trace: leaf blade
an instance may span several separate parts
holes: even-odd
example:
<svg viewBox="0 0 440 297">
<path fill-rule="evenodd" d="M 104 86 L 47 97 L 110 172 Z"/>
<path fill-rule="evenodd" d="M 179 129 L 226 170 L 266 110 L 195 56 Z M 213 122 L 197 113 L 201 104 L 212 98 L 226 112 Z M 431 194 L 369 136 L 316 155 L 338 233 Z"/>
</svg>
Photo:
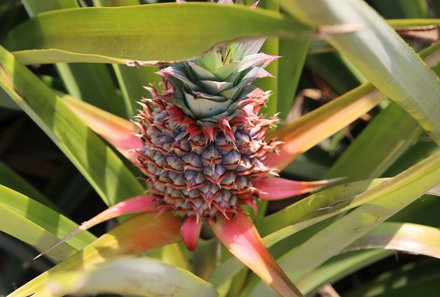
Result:
<svg viewBox="0 0 440 297">
<path fill-rule="evenodd" d="M 36 293 L 34 296 L 63 296 L 67 294 L 95 295 L 101 293 L 116 293 L 120 295 L 152 296 L 199 297 L 214 297 L 218 296 L 216 290 L 210 284 L 187 271 L 154 259 L 142 258 L 131 258 L 125 257 L 114 260 L 105 263 L 96 269 L 88 273 L 63 273 L 53 276 L 44 289 Z"/>
<path fill-rule="evenodd" d="M 94 268 L 99 264 L 122 255 L 133 254 L 137 254 L 159 246 L 179 240 L 180 219 L 170 214 L 163 214 L 159 217 L 155 219 L 155 214 L 147 214 L 140 215 L 128 220 L 99 238 L 82 250 L 55 267 L 35 278 L 12 293 L 9 296 L 13 297 L 30 295 L 41 289 L 50 276 L 61 271 L 88 271 Z M 145 234 L 149 234 L 148 238 Z"/>
<path fill-rule="evenodd" d="M 395 250 L 413 254 L 424 255 L 432 257 L 440 258 L 440 229 L 433 227 L 419 224 L 392 222 L 385 222 L 372 230 L 346 248 L 345 251 L 349 251 L 367 249 L 380 249 Z"/>
<path fill-rule="evenodd" d="M 61 235 L 77 227 L 75 223 L 57 212 L 30 198 L 11 189 L 4 186 L 0 185 L 0 212 L 2 215 L 2 220 L 0 220 L 0 229 L 4 232 L 25 242 L 33 246 L 40 251 L 44 250 L 48 244 L 56 242 Z M 69 241 L 59 250 L 49 254 L 59 260 L 71 255 L 74 251 L 83 248 L 95 238 L 90 232 L 86 232 L 78 237 Z"/>
<path fill-rule="evenodd" d="M 335 9 L 326 9 L 335 6 L 327 0 L 316 0 L 307 2 L 282 0 L 281 5 L 291 14 L 307 24 L 313 26 L 318 26 L 330 24 L 361 24 L 369 30 L 364 29 L 344 36 L 333 35 L 326 38 L 337 50 L 346 56 L 380 91 L 400 105 L 415 118 L 428 134 L 438 143 L 440 142 L 440 122 L 437 117 L 440 112 L 440 103 L 437 95 L 440 91 L 440 84 L 436 76 L 414 52 L 378 14 L 364 2 L 359 0 L 344 1 Z"/>
<path fill-rule="evenodd" d="M 433 187 L 440 183 L 440 153 L 436 153 L 400 174 L 357 196 L 357 198 L 366 198 L 371 199 L 369 203 L 360 206 L 316 233 L 299 246 L 284 255 L 281 264 L 290 277 L 295 280 L 300 280 L 308 273 L 332 257 L 340 253 L 344 248 L 393 215 L 407 206 Z M 264 289 L 266 285 L 260 282 L 253 291 L 255 297 L 260 294 L 270 294 L 270 290 Z M 321 248 L 325 245 L 326 249 Z"/>
<path fill-rule="evenodd" d="M 300 24 L 294 20 L 262 9 L 253 9 L 238 5 L 221 5 L 202 3 L 169 3 L 126 7 L 108 7 L 72 9 L 45 13 L 31 20 L 11 33 L 5 41 L 5 46 L 12 50 L 35 49 L 47 49 L 51 48 L 77 53 L 98 55 L 130 60 L 153 61 L 174 61 L 196 56 L 209 49 L 220 41 L 231 40 L 246 36 L 252 38 L 273 34 L 276 32 L 281 35 L 294 36 L 299 33 L 308 33 L 308 27 Z M 187 19 L 197 19 L 197 22 L 188 22 Z M 17 38 L 17 36 L 27 36 L 30 38 Z M 145 46 L 149 44 L 155 44 L 155 46 Z M 76 42 L 80 38 L 82 43 Z M 228 14 L 228 18 L 223 17 Z M 112 32 L 107 34 L 102 32 Z M 174 46 L 179 43 L 179 47 Z"/>
<path fill-rule="evenodd" d="M 52 139 L 86 178 L 107 204 L 113 204 L 125 198 L 138 195 L 143 192 L 143 187 L 111 149 L 80 121 L 76 116 L 62 101 L 57 95 L 36 77 L 11 54 L 4 49 L 0 47 L 0 85 L 10 96 Z"/>
</svg>

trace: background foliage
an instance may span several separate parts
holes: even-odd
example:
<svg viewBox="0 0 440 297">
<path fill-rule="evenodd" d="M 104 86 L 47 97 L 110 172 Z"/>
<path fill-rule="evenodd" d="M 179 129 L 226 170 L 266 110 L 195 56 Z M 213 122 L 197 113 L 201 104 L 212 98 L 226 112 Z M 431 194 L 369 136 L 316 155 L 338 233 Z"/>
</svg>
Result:
<svg viewBox="0 0 440 297">
<path fill-rule="evenodd" d="M 162 295 L 169 286 L 187 282 L 182 294 L 208 296 L 275 296 L 271 290 L 236 259 L 221 250 L 216 240 L 205 238 L 196 253 L 189 253 L 179 244 L 174 243 L 152 251 L 146 258 L 123 258 L 86 273 L 87 257 L 82 263 L 70 262 L 75 271 L 59 265 L 58 273 L 39 275 L 78 251 L 104 261 L 132 253 L 135 248 L 129 238 L 144 237 L 156 228 L 150 215 L 143 215 L 131 225 L 117 229 L 85 249 L 96 237 L 111 229 L 112 223 L 82 233 L 37 260 L 32 258 L 84 221 L 117 202 L 142 193 L 146 187 L 137 170 L 83 123 L 65 103 L 69 95 L 129 120 L 136 112 L 138 99 L 147 95 L 142 86 L 159 81 L 157 62 L 181 60 L 196 56 L 219 42 L 245 37 L 270 36 L 262 51 L 282 57 L 268 69 L 276 78 L 262 81 L 260 87 L 274 92 L 265 113 L 278 113 L 282 123 L 272 134 L 287 142 L 286 163 L 281 176 L 299 180 L 345 177 L 339 184 L 303 198 L 260 205 L 260 214 L 255 223 L 267 246 L 302 292 L 310 296 L 327 293 L 335 296 L 384 296 L 435 296 L 439 290 L 440 269 L 439 190 L 434 187 L 440 184 L 440 155 L 437 144 L 440 138 L 440 92 L 437 39 L 440 11 L 440 1 L 369 0 L 370 10 L 363 1 L 352 0 L 339 3 L 332 1 L 263 0 L 257 10 L 241 6 L 222 6 L 204 3 L 152 5 L 146 1 L 112 0 L 79 1 L 3 0 L 0 4 L 0 170 L 0 290 L 5 295 L 33 280 L 10 296 L 20 296 L 44 285 L 45 278 L 60 283 L 60 294 L 69 292 L 96 293 L 112 284 L 111 291 L 122 294 L 144 294 L 153 287 Z M 138 280 L 145 287 L 127 288 L 118 271 L 135 274 L 129 267 L 143 268 Z M 127 244 L 113 251 L 100 253 L 100 248 L 119 246 L 111 235 L 120 236 Z M 364 24 L 368 27 L 328 27 L 337 23 Z M 141 5 L 132 7 L 86 9 L 91 6 Z M 165 215 L 161 220 L 173 224 L 173 220 Z M 148 68 L 125 66 L 147 64 Z"/>
</svg>

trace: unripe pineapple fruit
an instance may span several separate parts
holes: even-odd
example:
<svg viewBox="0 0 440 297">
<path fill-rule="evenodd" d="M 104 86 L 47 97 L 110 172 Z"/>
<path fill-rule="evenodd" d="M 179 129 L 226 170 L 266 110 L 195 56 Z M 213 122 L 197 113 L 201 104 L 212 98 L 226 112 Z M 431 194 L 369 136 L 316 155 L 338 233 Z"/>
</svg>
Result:
<svg viewBox="0 0 440 297">
<path fill-rule="evenodd" d="M 259 53 L 263 40 L 229 44 L 193 60 L 172 65 L 158 72 L 164 79 L 161 89 L 152 86 L 148 88 L 153 98 L 141 101 L 142 108 L 137 117 L 138 132 L 134 135 L 134 124 L 77 100 L 67 100 L 70 107 L 89 124 L 92 129 L 103 137 L 144 172 L 151 186 L 148 193 L 129 198 L 110 207 L 84 223 L 39 255 L 46 253 L 78 233 L 106 220 L 125 214 L 143 212 L 173 212 L 178 216 L 173 219 L 180 223 L 180 231 L 164 223 L 155 234 L 159 243 L 165 244 L 168 238 L 159 236 L 162 232 L 175 236 L 178 231 L 189 251 L 196 249 L 202 225 L 205 220 L 217 238 L 240 260 L 274 288 L 281 296 L 302 296 L 300 291 L 292 284 L 265 247 L 259 234 L 248 215 L 240 209 L 243 204 L 255 207 L 256 199 L 271 200 L 283 199 L 317 190 L 333 181 L 301 182 L 270 176 L 275 174 L 269 163 L 278 166 L 273 161 L 279 142 L 265 140 L 267 130 L 277 122 L 276 118 L 265 118 L 258 114 L 270 96 L 252 84 L 256 79 L 272 76 L 263 69 L 277 57 Z"/>
<path fill-rule="evenodd" d="M 195 216 L 199 219 L 211 219 L 220 214 L 228 218 L 232 217 L 240 205 L 244 204 L 253 206 L 261 191 L 253 185 L 256 179 L 273 173 L 272 169 L 264 165 L 265 155 L 276 150 L 277 142 L 265 142 L 266 130 L 277 122 L 275 118 L 266 119 L 259 115 L 260 109 L 268 99 L 270 94 L 252 85 L 255 80 L 271 76 L 264 68 L 277 57 L 258 53 L 263 41 L 259 40 L 240 43 L 235 43 L 212 51 L 194 60 L 172 65 L 158 72 L 165 79 L 162 92 L 154 87 L 148 88 L 153 99 L 143 99 L 143 108 L 137 117 L 140 130 L 139 136 L 145 146 L 136 150 L 138 160 L 151 185 L 151 190 L 157 197 L 158 206 L 166 211 L 170 210 L 185 216 Z"/>
</svg>

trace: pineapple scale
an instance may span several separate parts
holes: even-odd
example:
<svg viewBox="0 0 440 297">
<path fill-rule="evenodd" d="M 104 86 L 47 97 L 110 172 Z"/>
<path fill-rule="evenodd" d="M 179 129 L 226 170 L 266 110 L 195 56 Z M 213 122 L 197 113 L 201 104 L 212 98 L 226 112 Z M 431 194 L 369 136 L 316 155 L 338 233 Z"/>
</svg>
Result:
<svg viewBox="0 0 440 297">
<path fill-rule="evenodd" d="M 185 216 L 195 216 L 202 219 L 211 219 L 220 213 L 228 218 L 234 215 L 241 204 L 253 206 L 260 192 L 252 183 L 257 179 L 274 173 L 271 168 L 266 167 L 263 162 L 267 153 L 276 151 L 277 142 L 265 142 L 266 130 L 277 122 L 276 118 L 266 119 L 257 115 L 261 107 L 267 99 L 269 94 L 258 89 L 254 92 L 228 117 L 220 118 L 215 122 L 203 122 L 192 119 L 172 101 L 173 92 L 159 94 L 155 88 L 150 88 L 153 99 L 143 99 L 142 104 L 143 109 L 138 116 L 139 136 L 145 145 L 135 152 L 141 168 L 151 186 L 150 190 L 157 198 L 158 207 Z"/>
</svg>

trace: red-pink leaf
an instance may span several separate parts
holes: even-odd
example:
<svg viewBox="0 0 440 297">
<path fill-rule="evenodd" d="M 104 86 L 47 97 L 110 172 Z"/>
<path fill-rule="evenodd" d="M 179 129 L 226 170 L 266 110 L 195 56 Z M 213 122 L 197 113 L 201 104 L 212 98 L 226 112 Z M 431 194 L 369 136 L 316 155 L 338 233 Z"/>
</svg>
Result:
<svg viewBox="0 0 440 297">
<path fill-rule="evenodd" d="M 249 218 L 245 213 L 240 211 L 233 218 L 228 220 L 224 216 L 218 215 L 217 218 L 209 223 L 213 231 L 223 244 L 227 247 L 230 252 L 258 275 L 272 287 L 276 291 L 282 296 L 289 297 L 303 296 L 299 290 L 293 285 L 286 275 L 281 269 L 272 256 L 267 250 L 263 243 L 259 234 Z"/>
<path fill-rule="evenodd" d="M 33 259 L 36 259 L 45 254 L 67 240 L 71 238 L 80 232 L 88 229 L 100 223 L 113 218 L 126 214 L 134 213 L 139 212 L 151 212 L 158 211 L 154 199 L 156 198 L 152 195 L 143 195 L 139 196 L 133 197 L 114 205 L 108 208 L 88 221 L 84 222 L 77 228 L 69 233 L 65 236 L 58 242 L 51 246 Z"/>
<path fill-rule="evenodd" d="M 193 251 L 195 251 L 197 247 L 198 240 L 200 235 L 202 224 L 203 223 L 194 216 L 188 216 L 184 221 L 181 228 L 181 235 L 186 246 L 188 250 Z"/>
<path fill-rule="evenodd" d="M 76 100 L 67 96 L 63 97 L 65 103 L 87 124 L 89 128 L 102 137 L 118 150 L 123 155 L 132 162 L 137 162 L 130 151 L 134 149 L 143 147 L 141 140 L 135 134 L 137 129 L 134 124 L 124 119 L 114 115 L 82 101 Z"/>
<path fill-rule="evenodd" d="M 153 195 L 147 194 L 133 197 L 118 203 L 108 208 L 93 218 L 88 221 L 84 222 L 80 227 L 90 228 L 95 225 L 110 219 L 126 214 L 141 212 L 153 212 L 158 211 L 155 200 L 157 198 Z"/>
<path fill-rule="evenodd" d="M 295 181 L 282 178 L 274 177 L 264 178 L 259 179 L 254 183 L 259 190 L 264 192 L 258 197 L 263 200 L 279 200 L 311 192 L 319 189 L 334 182 L 336 179 L 309 182 L 305 181 Z"/>
<path fill-rule="evenodd" d="M 108 233 L 110 235 L 122 241 L 120 245 L 121 253 L 123 252 L 129 254 L 139 254 L 154 248 L 162 246 L 180 240 L 179 230 L 181 225 L 181 219 L 173 214 L 165 213 L 158 216 L 155 214 L 142 214 L 123 223 L 113 230 Z M 129 222 L 136 221 L 141 217 L 145 217 L 144 226 L 137 226 L 132 230 L 128 230 L 128 228 L 122 228 L 122 225 L 128 226 Z"/>
</svg>

